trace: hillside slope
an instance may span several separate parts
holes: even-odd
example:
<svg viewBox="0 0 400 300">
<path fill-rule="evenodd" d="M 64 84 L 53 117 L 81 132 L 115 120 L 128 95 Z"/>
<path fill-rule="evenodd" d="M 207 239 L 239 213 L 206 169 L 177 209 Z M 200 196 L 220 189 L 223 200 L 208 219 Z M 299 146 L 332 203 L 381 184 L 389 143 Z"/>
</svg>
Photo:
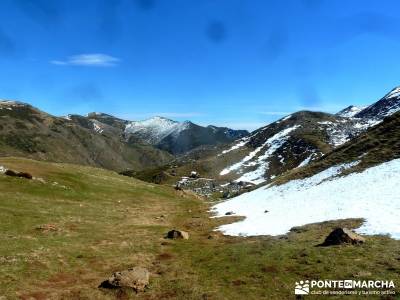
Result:
<svg viewBox="0 0 400 300">
<path fill-rule="evenodd" d="M 400 262 L 394 254 L 398 252 L 400 242 L 384 236 L 367 236 L 365 245 L 342 247 L 315 247 L 336 227 L 356 228 L 362 220 L 352 219 L 319 223 L 295 229 L 285 236 L 248 238 L 224 236 L 214 231 L 214 227 L 239 219 L 235 217 L 225 218 L 210 218 L 208 203 L 188 193 L 174 190 L 169 187 L 151 184 L 118 175 L 113 172 L 90 167 L 42 162 L 18 158 L 0 158 L 0 165 L 18 171 L 30 172 L 36 179 L 31 180 L 6 176 L 0 173 L 0 262 L 0 295 L 7 299 L 86 299 L 145 299 L 149 300 L 168 299 L 289 299 L 293 297 L 294 283 L 301 278 L 343 278 L 359 280 L 374 280 L 378 278 L 389 278 L 398 283 Z M 129 290 L 105 290 L 97 287 L 114 272 L 128 269 L 135 266 L 146 267 L 150 272 L 150 284 L 145 291 L 137 294 Z M 164 240 L 165 233 L 172 228 L 188 231 L 190 236 L 188 240 Z M 350 295 L 345 299 L 359 299 Z"/>
<path fill-rule="evenodd" d="M 354 106 L 350 106 L 335 114 L 303 111 L 292 114 L 253 132 L 247 137 L 238 140 L 227 147 L 214 157 L 210 157 L 201 161 L 205 166 L 214 166 L 214 176 L 218 176 L 223 180 L 231 180 L 251 182 L 257 184 L 270 182 L 277 176 L 307 165 L 323 156 L 333 153 L 344 144 L 349 141 L 357 143 L 357 136 L 379 124 L 386 118 L 396 113 L 400 108 L 400 98 L 399 94 L 400 88 L 395 88 L 380 100 L 367 107 L 358 108 Z M 347 147 L 352 147 L 350 142 Z"/>
<path fill-rule="evenodd" d="M 379 124 L 370 128 L 366 131 L 340 147 L 336 148 L 325 156 L 306 167 L 289 172 L 280 178 L 277 182 L 282 182 L 294 179 L 304 178 L 338 164 L 347 163 L 354 161 L 359 161 L 359 163 L 348 171 L 360 171 L 372 166 L 395 159 L 400 158 L 400 112 L 387 117 Z"/>
<path fill-rule="evenodd" d="M 214 207 L 219 216 L 224 216 L 226 212 L 233 211 L 237 215 L 247 217 L 244 221 L 219 227 L 224 233 L 235 235 L 248 235 L 283 234 L 289 231 L 291 227 L 329 220 L 351 218 L 362 218 L 366 220 L 358 230 L 362 234 L 388 234 L 394 238 L 400 239 L 400 222 L 398 217 L 400 210 L 398 203 L 400 191 L 399 183 L 400 177 L 400 112 L 386 118 L 378 125 L 372 127 L 362 134 L 314 162 L 302 168 L 292 170 L 278 178 L 270 185 L 264 186 L 219 204 Z"/>
<path fill-rule="evenodd" d="M 150 145 L 126 142 L 119 128 L 85 117 L 72 115 L 65 118 L 54 117 L 27 104 L 13 101 L 1 101 L 0 106 L 0 156 L 19 156 L 51 161 L 97 166 L 119 171 L 126 169 L 134 169 L 139 170 L 164 164 L 171 160 L 172 156 L 166 152 L 156 149 Z"/>
</svg>

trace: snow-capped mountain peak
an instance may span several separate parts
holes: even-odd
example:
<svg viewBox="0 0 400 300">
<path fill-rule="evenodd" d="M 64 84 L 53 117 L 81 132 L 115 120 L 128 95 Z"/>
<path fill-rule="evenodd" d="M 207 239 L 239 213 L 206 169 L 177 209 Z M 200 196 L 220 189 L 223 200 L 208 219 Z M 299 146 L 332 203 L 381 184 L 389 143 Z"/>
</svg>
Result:
<svg viewBox="0 0 400 300">
<path fill-rule="evenodd" d="M 156 144 L 166 137 L 171 134 L 177 135 L 182 131 L 188 128 L 189 124 L 188 122 L 180 122 L 174 121 L 164 117 L 157 116 L 141 121 L 133 121 L 127 124 L 125 128 L 126 133 L 136 134 L 141 135 L 142 139 L 152 144 Z"/>
<path fill-rule="evenodd" d="M 337 116 L 349 118 L 352 117 L 364 109 L 366 107 L 359 107 L 351 105 L 340 111 L 336 114 Z"/>
<path fill-rule="evenodd" d="M 384 98 L 386 98 L 387 99 L 396 97 L 397 99 L 400 95 L 400 87 L 397 87 L 395 88 L 387 94 Z"/>
<path fill-rule="evenodd" d="M 375 103 L 369 106 L 358 113 L 354 115 L 354 117 L 367 119 L 374 120 L 382 120 L 386 117 L 391 115 L 400 110 L 400 86 L 393 89 L 381 99 Z"/>
</svg>

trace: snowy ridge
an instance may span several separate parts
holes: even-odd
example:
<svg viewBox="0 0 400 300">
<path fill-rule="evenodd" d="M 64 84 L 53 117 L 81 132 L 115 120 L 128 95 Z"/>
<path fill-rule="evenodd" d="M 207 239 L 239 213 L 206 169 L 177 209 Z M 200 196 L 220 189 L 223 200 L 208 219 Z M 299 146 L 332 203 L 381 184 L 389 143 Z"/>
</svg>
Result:
<svg viewBox="0 0 400 300">
<path fill-rule="evenodd" d="M 385 96 L 386 99 L 393 98 L 398 98 L 400 95 L 400 87 L 397 87 L 395 88 Z"/>
<path fill-rule="evenodd" d="M 400 111 L 400 86 L 393 89 L 380 100 L 364 109 L 355 115 L 353 116 L 356 118 L 366 119 L 378 121 L 399 111 Z"/>
<path fill-rule="evenodd" d="M 335 115 L 342 117 L 347 118 L 355 117 L 353 116 L 355 115 L 367 107 L 357 107 L 352 105 L 342 110 Z"/>
<path fill-rule="evenodd" d="M 189 122 L 185 122 L 181 123 L 166 118 L 160 117 L 155 117 L 142 121 L 133 121 L 126 125 L 125 130 L 126 133 L 138 133 L 145 137 L 146 141 L 152 144 L 155 144 L 159 142 L 164 138 L 171 134 L 178 135 L 182 131 L 189 127 Z"/>
<path fill-rule="evenodd" d="M 395 238 L 400 240 L 400 204 L 399 200 L 400 188 L 398 184 L 400 171 L 400 158 L 367 169 L 359 173 L 352 173 L 346 176 L 339 176 L 342 172 L 358 163 L 345 164 L 329 168 L 311 177 L 299 180 L 294 180 L 279 186 L 268 186 L 259 188 L 251 192 L 243 194 L 213 207 L 218 216 L 223 216 L 228 211 L 234 211 L 236 215 L 246 216 L 245 220 L 231 224 L 224 225 L 217 228 L 226 234 L 247 236 L 262 235 L 278 235 L 287 233 L 292 227 L 329 220 L 351 218 L 365 218 L 365 222 L 357 231 L 364 234 L 388 234 Z M 268 209 L 268 213 L 263 212 Z"/>
<path fill-rule="evenodd" d="M 260 146 L 251 152 L 239 162 L 228 167 L 222 170 L 220 173 L 221 176 L 225 175 L 233 171 L 239 170 L 245 167 L 257 166 L 256 170 L 255 170 L 243 175 L 237 181 L 246 181 L 258 184 L 264 181 L 263 175 L 268 167 L 268 163 L 266 161 L 276 150 L 280 148 L 287 139 L 290 133 L 300 127 L 300 125 L 295 125 L 295 126 L 287 128 L 277 133 L 268 139 Z M 256 158 L 256 155 L 267 146 L 268 148 L 263 154 Z"/>
</svg>

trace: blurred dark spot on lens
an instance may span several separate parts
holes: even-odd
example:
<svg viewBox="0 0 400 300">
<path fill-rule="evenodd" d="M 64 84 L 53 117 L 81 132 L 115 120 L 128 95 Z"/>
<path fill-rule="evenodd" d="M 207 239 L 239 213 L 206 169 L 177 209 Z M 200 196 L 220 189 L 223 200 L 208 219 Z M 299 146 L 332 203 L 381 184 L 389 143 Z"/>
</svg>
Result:
<svg viewBox="0 0 400 300">
<path fill-rule="evenodd" d="M 300 87 L 298 91 L 298 95 L 301 105 L 305 108 L 303 109 L 315 110 L 319 108 L 317 107 L 320 103 L 321 102 L 318 93 L 314 87 L 310 85 L 306 84 L 305 84 L 301 86 Z"/>
<path fill-rule="evenodd" d="M 138 8 L 144 10 L 149 10 L 154 8 L 156 0 L 134 0 Z"/>
<path fill-rule="evenodd" d="M 280 29 L 272 32 L 267 39 L 266 44 L 265 42 L 264 52 L 267 58 L 273 60 L 278 58 L 285 50 L 287 46 L 288 40 L 288 36 L 286 30 L 282 29 Z"/>
<path fill-rule="evenodd" d="M 223 41 L 226 37 L 226 30 L 225 26 L 222 22 L 218 21 L 214 21 L 210 23 L 209 24 L 206 29 L 206 34 L 209 39 L 213 42 L 215 43 L 219 43 Z"/>
<path fill-rule="evenodd" d="M 71 97 L 77 100 L 83 100 L 88 102 L 97 101 L 103 99 L 103 95 L 99 87 L 96 85 L 92 83 L 84 83 L 73 87 L 67 92 L 67 96 Z"/>
<path fill-rule="evenodd" d="M 98 36 L 102 39 L 104 39 L 107 43 L 111 43 L 115 41 L 119 36 L 121 31 L 120 16 L 120 8 L 121 0 L 117 0 L 111 1 L 107 0 L 103 0 L 103 1 L 99 7 L 100 16 L 99 17 L 99 25 Z"/>
<path fill-rule="evenodd" d="M 49 0 L 14 0 L 15 2 L 25 14 L 32 18 L 35 21 L 43 25 L 49 25 L 47 24 L 58 22 L 62 8 L 59 1 Z"/>
<path fill-rule="evenodd" d="M 316 9 L 320 7 L 323 3 L 325 1 L 321 0 L 303 0 L 301 1 L 303 5 L 306 9 Z"/>
<path fill-rule="evenodd" d="M 0 51 L 1 55 L 8 56 L 12 56 L 16 51 L 16 46 L 12 38 L 10 38 L 0 27 Z"/>
</svg>

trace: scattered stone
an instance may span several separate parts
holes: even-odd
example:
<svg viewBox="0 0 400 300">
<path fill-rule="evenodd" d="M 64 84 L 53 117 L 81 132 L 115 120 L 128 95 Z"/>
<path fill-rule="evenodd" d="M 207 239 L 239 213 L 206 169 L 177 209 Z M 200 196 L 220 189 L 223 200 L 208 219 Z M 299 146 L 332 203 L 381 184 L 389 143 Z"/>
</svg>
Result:
<svg viewBox="0 0 400 300">
<path fill-rule="evenodd" d="M 112 289 L 121 288 L 132 288 L 135 292 L 140 292 L 144 291 L 146 287 L 149 283 L 150 273 L 146 268 L 140 267 L 135 267 L 130 269 L 118 272 L 112 273 L 111 277 L 101 283 L 99 287 L 102 288 Z"/>
<path fill-rule="evenodd" d="M 39 226 L 35 228 L 40 231 L 45 232 L 58 231 L 58 227 L 54 224 L 44 224 L 42 225 Z"/>
<path fill-rule="evenodd" d="M 227 216 L 236 214 L 232 211 L 227 212 L 224 214 Z"/>
<path fill-rule="evenodd" d="M 189 235 L 188 232 L 177 230 L 172 230 L 168 232 L 166 237 L 170 239 L 189 239 Z"/>
<path fill-rule="evenodd" d="M 25 178 L 28 179 L 32 179 L 33 177 L 30 173 L 24 172 L 20 172 L 16 175 L 19 177 Z"/>
<path fill-rule="evenodd" d="M 336 228 L 327 236 L 325 240 L 320 246 L 329 246 L 333 245 L 350 244 L 360 244 L 365 242 L 365 238 L 361 236 L 346 228 Z"/>
<path fill-rule="evenodd" d="M 17 172 L 10 169 L 8 169 L 3 173 L 8 176 L 19 177 L 28 179 L 32 179 L 33 177 L 30 173 L 24 172 Z"/>
<path fill-rule="evenodd" d="M 229 191 L 223 191 L 222 194 L 222 198 L 224 199 L 229 198 L 230 194 Z"/>
<path fill-rule="evenodd" d="M 362 271 L 362 270 L 360 271 L 355 274 L 352 275 L 355 277 L 368 277 L 372 276 L 372 273 L 367 271 Z"/>
<path fill-rule="evenodd" d="M 14 170 L 7 169 L 4 173 L 5 175 L 10 176 L 16 177 L 18 176 L 17 172 L 13 171 Z"/>
<path fill-rule="evenodd" d="M 193 178 L 199 178 L 199 174 L 195 171 L 191 171 L 190 176 L 188 177 Z"/>
</svg>

